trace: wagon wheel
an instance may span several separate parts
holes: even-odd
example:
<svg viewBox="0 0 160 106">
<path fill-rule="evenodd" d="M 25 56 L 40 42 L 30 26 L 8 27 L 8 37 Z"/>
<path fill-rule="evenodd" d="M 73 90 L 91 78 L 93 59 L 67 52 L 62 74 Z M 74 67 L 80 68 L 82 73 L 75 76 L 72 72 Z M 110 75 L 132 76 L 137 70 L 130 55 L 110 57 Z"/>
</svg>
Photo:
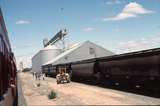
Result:
<svg viewBox="0 0 160 106">
<path fill-rule="evenodd" d="M 96 83 L 98 84 L 102 84 L 104 82 L 104 78 L 105 78 L 104 74 L 100 72 L 99 71 L 96 75 Z"/>
</svg>

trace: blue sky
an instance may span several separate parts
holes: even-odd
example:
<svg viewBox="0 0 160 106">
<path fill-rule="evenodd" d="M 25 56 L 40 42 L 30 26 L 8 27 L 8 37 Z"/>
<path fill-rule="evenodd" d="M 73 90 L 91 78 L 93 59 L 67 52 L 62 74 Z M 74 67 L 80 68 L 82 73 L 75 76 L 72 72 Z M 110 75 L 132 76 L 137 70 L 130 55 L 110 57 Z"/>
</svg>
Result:
<svg viewBox="0 0 160 106">
<path fill-rule="evenodd" d="M 13 50 L 15 53 L 18 62 L 23 60 L 25 65 L 30 66 L 30 59 L 39 49 L 43 47 L 42 42 L 43 38 L 50 38 L 62 28 L 67 28 L 69 33 L 67 37 L 69 39 L 68 42 L 81 42 L 89 40 L 103 46 L 103 47 L 117 53 L 122 53 L 151 48 L 160 47 L 160 0 L 1 0 L 0 3 L 2 9 L 9 35 Z"/>
</svg>

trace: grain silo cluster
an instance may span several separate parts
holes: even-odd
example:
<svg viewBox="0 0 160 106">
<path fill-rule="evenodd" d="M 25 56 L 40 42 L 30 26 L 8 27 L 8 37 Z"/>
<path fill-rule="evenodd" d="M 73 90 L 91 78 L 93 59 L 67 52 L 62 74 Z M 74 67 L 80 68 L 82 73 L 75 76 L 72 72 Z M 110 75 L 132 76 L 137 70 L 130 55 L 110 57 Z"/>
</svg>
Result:
<svg viewBox="0 0 160 106">
<path fill-rule="evenodd" d="M 61 54 L 61 49 L 60 49 L 54 45 L 47 45 L 49 46 L 45 47 L 38 51 L 39 52 L 35 54 L 32 59 L 32 71 L 37 72 L 41 72 L 41 66 L 47 62 L 55 58 L 59 55 Z"/>
<path fill-rule="evenodd" d="M 56 47 L 54 43 L 58 40 L 64 39 L 63 38 L 66 34 L 66 29 L 63 33 L 63 31 L 58 32 L 50 41 L 44 44 L 44 48 L 43 48 L 40 50 L 33 56 L 32 61 L 32 71 L 37 73 L 42 72 L 42 66 L 55 65 L 62 64 L 66 63 L 79 61 L 89 59 L 102 57 L 107 56 L 113 55 L 114 53 L 92 42 L 88 41 L 83 42 L 73 46 L 66 50 L 63 50 L 57 47 Z"/>
</svg>

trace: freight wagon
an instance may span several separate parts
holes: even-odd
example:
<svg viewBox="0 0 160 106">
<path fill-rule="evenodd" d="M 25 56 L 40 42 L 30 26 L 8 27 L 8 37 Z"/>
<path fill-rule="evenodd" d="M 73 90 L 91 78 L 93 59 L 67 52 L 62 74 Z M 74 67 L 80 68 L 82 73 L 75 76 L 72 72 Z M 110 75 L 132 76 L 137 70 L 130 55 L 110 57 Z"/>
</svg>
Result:
<svg viewBox="0 0 160 106">
<path fill-rule="evenodd" d="M 107 81 L 119 82 L 131 85 L 131 86 L 134 85 L 147 85 L 147 86 L 151 84 L 154 85 L 158 86 L 158 82 L 160 81 L 160 48 L 156 48 L 158 49 L 153 49 L 141 51 L 137 52 L 129 53 L 118 55 L 107 57 L 100 58 L 98 59 L 99 63 L 99 69 L 101 73 L 101 78 L 106 80 Z"/>
<path fill-rule="evenodd" d="M 98 83 L 102 83 L 115 84 L 119 85 L 119 84 L 123 85 L 124 84 L 128 86 L 145 86 L 148 88 L 154 89 L 151 87 L 155 86 L 154 88 L 159 90 L 160 88 L 159 84 L 160 80 L 160 48 L 155 48 L 157 49 L 152 49 L 135 52 L 122 54 L 98 58 L 91 59 L 68 63 L 66 64 L 60 64 L 64 66 L 65 66 L 71 74 L 73 78 L 74 77 L 92 79 Z M 48 70 L 47 72 L 51 71 L 53 72 L 49 74 L 55 75 L 59 65 L 55 65 L 54 67 L 56 67 L 54 71 L 50 69 L 54 66 L 51 65 L 50 67 L 46 66 L 43 66 L 43 68 L 44 72 L 46 67 Z M 71 67 L 69 68 L 66 67 Z"/>
<path fill-rule="evenodd" d="M 71 64 L 70 63 L 68 64 L 63 64 L 53 65 L 49 64 L 49 65 L 42 66 L 42 72 L 45 73 L 46 76 L 49 76 L 56 77 L 57 72 L 59 68 L 63 67 L 66 68 L 69 73 L 72 73 L 70 72 L 71 70 Z"/>
</svg>

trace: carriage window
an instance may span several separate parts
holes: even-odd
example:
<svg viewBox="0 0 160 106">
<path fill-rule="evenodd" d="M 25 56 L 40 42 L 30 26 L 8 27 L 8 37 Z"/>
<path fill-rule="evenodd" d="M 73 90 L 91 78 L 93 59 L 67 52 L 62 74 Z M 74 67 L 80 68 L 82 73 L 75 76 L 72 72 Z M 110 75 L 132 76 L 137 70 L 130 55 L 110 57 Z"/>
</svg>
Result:
<svg viewBox="0 0 160 106">
<path fill-rule="evenodd" d="M 1 45 L 2 45 L 1 36 L 0 34 L 0 44 Z M 2 48 L 0 45 L 0 51 L 1 52 L 2 52 Z"/>
</svg>

